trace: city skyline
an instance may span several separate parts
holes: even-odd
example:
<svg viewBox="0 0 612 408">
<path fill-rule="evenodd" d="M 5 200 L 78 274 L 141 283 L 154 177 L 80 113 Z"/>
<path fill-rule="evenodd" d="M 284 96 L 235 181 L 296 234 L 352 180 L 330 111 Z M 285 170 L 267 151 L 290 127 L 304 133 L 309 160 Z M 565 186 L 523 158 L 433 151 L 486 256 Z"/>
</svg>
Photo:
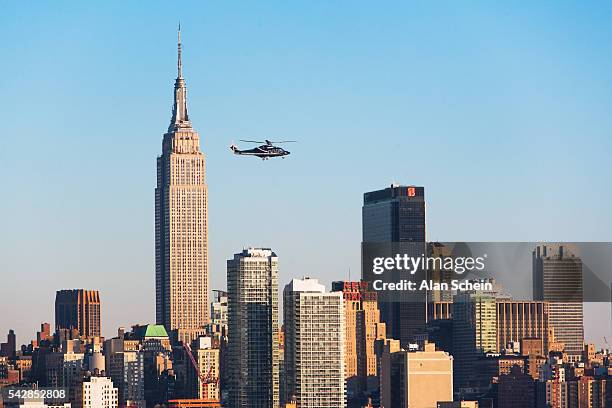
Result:
<svg viewBox="0 0 612 408">
<path fill-rule="evenodd" d="M 191 51 L 189 69 L 195 103 L 195 124 L 203 133 L 204 145 L 208 144 L 209 165 L 213 176 L 211 197 L 217 196 L 216 203 L 211 203 L 211 257 L 213 261 L 210 289 L 225 288 L 223 261 L 238 249 L 251 245 L 277 247 L 281 261 L 279 283 L 284 284 L 292 277 L 303 277 L 311 269 L 329 271 L 317 277 L 328 286 L 332 280 L 347 279 L 351 267 L 353 280 L 359 275 L 360 199 L 363 192 L 384 187 L 393 181 L 427 186 L 428 192 L 428 235 L 434 239 L 493 240 L 511 239 L 528 240 L 544 236 L 550 240 L 610 240 L 610 217 L 601 206 L 610 194 L 604 176 L 609 169 L 605 163 L 590 164 L 584 159 L 577 163 L 595 172 L 591 181 L 586 178 L 588 173 L 573 173 L 563 182 L 546 180 L 547 192 L 530 189 L 530 210 L 542 218 L 541 210 L 550 210 L 551 216 L 539 221 L 522 212 L 523 221 L 517 214 L 505 221 L 512 205 L 525 200 L 512 197 L 522 183 L 531 178 L 524 168 L 516 174 L 507 173 L 510 162 L 497 164 L 492 175 L 478 176 L 474 167 L 467 166 L 463 177 L 474 177 L 473 184 L 483 186 L 475 190 L 449 186 L 464 180 L 452 168 L 464 162 L 443 154 L 448 167 L 444 178 L 441 173 L 428 174 L 417 166 L 427 158 L 410 157 L 415 163 L 405 160 L 397 165 L 385 166 L 387 151 L 390 158 L 399 159 L 415 150 L 428 151 L 439 143 L 445 143 L 463 153 L 468 153 L 472 147 L 484 154 L 479 164 L 492 165 L 498 160 L 486 156 L 501 148 L 517 147 L 527 142 L 520 131 L 514 143 L 506 141 L 497 146 L 489 145 L 481 128 L 481 138 L 468 139 L 464 147 L 457 145 L 461 137 L 451 133 L 435 137 L 429 142 L 419 139 L 418 130 L 401 121 L 397 129 L 381 126 L 380 132 L 391 134 L 375 142 L 384 148 L 381 153 L 372 152 L 364 157 L 358 152 L 374 140 L 366 133 L 357 133 L 357 137 L 347 136 L 356 129 L 346 121 L 355 111 L 338 109 L 338 118 L 344 118 L 340 124 L 334 122 L 335 117 L 320 115 L 322 124 L 333 124 L 336 130 L 345 127 L 346 135 L 334 140 L 321 139 L 316 127 L 300 127 L 313 119 L 293 114 L 280 120 L 278 100 L 274 103 L 268 98 L 258 116 L 254 116 L 245 105 L 234 110 L 216 107 L 215 99 L 223 105 L 235 102 L 214 85 L 213 75 L 202 74 L 202 66 L 216 72 L 223 69 L 218 58 L 222 55 L 216 45 L 211 45 L 212 55 L 210 60 L 206 59 L 206 43 L 198 45 L 205 37 L 201 24 L 194 21 L 187 25 L 192 36 L 185 47 Z M 99 290 L 104 301 L 102 331 L 106 335 L 112 334 L 117 326 L 154 322 L 154 305 L 149 296 L 141 297 L 140 293 L 151 294 L 154 290 L 151 282 L 153 251 L 151 224 L 151 175 L 159 143 L 158 134 L 167 119 L 166 92 L 170 70 L 162 74 L 171 63 L 174 47 L 170 45 L 174 28 L 169 23 L 160 38 L 165 47 L 142 48 L 158 64 L 153 71 L 161 75 L 145 76 L 155 91 L 134 94 L 122 89 L 116 94 L 101 94 L 100 100 L 109 103 L 115 95 L 141 105 L 136 111 L 140 118 L 156 117 L 148 123 L 131 123 L 132 118 L 120 101 L 114 119 L 119 119 L 129 134 L 137 134 L 136 140 L 125 140 L 125 135 L 110 134 L 110 128 L 116 133 L 117 121 L 109 120 L 112 128 L 90 113 L 74 119 L 79 132 L 61 127 L 64 116 L 49 121 L 41 135 L 49 136 L 55 143 L 42 142 L 33 134 L 29 139 L 7 138 L 8 152 L 28 142 L 31 159 L 21 162 L 6 154 L 2 154 L 4 174 L 15 174 L 20 182 L 36 179 L 30 190 L 14 179 L 9 180 L 7 200 L 0 204 L 0 209 L 16 216 L 6 221 L 7 233 L 2 235 L 2 268 L 8 294 L 2 297 L 0 306 L 3 310 L 28 307 L 16 293 L 23 293 L 31 279 L 37 279 L 43 284 L 31 289 L 34 306 L 49 314 L 14 321 L 0 320 L 0 334 L 15 327 L 19 344 L 30 338 L 42 321 L 52 322 L 53 297 L 57 289 L 83 287 Z M 234 133 L 240 133 L 239 137 L 251 137 L 253 131 L 265 136 L 269 132 L 300 133 L 301 142 L 294 156 L 279 163 L 263 163 L 231 157 L 227 147 Z M 80 101 L 88 101 L 103 112 L 95 95 L 109 79 L 117 79 L 124 75 L 131 76 L 141 91 L 145 82 L 135 77 L 139 71 L 109 66 L 119 70 L 92 77 L 79 70 L 77 76 L 56 76 L 53 83 L 41 79 L 31 65 L 27 65 L 24 74 L 35 74 L 33 83 L 52 93 L 56 84 L 70 85 L 77 80 L 88 92 L 76 94 Z M 543 141 L 541 148 L 548 147 L 550 156 L 559 155 L 549 161 L 552 171 L 563 174 L 566 161 L 577 146 L 572 144 L 571 132 L 567 132 L 562 140 L 568 143 L 568 150 L 556 148 Z M 610 140 L 598 138 L 607 132 L 599 127 L 590 136 L 589 142 L 577 148 L 595 158 L 609 150 Z M 36 121 L 32 125 L 36 130 L 56 108 L 43 105 L 45 98 L 27 87 L 23 95 L 37 95 L 43 98 L 28 111 L 35 112 Z M 337 157 L 343 155 L 353 159 L 340 158 L 345 168 L 327 180 L 327 171 L 313 169 L 312 178 L 304 178 L 308 168 L 320 160 L 324 165 L 332 165 Z M 320 246 L 333 248 L 332 255 L 305 262 L 297 255 L 307 240 L 315 242 L 304 247 L 311 250 Z M 587 195 L 588 189 L 597 187 L 595 198 L 590 201 L 569 196 L 557 206 L 559 193 L 565 192 L 568 184 L 576 186 Z M 584 213 L 570 230 L 554 226 L 554 218 L 579 208 Z M 249 72 L 247 84 L 274 84 L 270 77 Z M 298 218 L 294 212 L 297 207 L 306 221 L 293 231 L 284 231 L 288 221 Z M 260 215 L 270 215 L 278 224 L 262 229 L 253 224 Z M 242 201 L 224 198 L 238 186 L 245 190 L 242 195 L 254 199 Z M 240 85 L 238 78 L 229 76 L 222 82 L 231 95 Z M 57 162 L 42 160 L 42 165 L 50 165 L 48 173 L 34 159 L 43 152 L 56 156 Z M 261 184 L 278 192 L 280 200 L 268 200 L 260 191 Z M 119 194 L 128 198 L 121 206 L 107 202 L 103 196 Z M 48 187 L 39 184 L 40 174 L 59 179 Z M 132 161 L 122 149 L 115 149 L 119 142 L 133 155 L 133 150 L 139 148 L 137 160 Z M 15 121 L 8 121 L 9 131 L 19 135 L 20 113 Z M 372 116 L 372 123 L 399 117 L 378 113 Z M 371 160 L 367 169 L 371 174 L 361 173 L 357 159 Z M 470 202 L 476 208 L 456 207 L 456 197 Z M 19 35 L 34 45 L 44 43 L 41 39 L 30 35 Z M 324 235 L 339 234 L 346 244 L 339 245 Z M 13 84 L 7 84 L 9 100 L 22 101 L 23 94 L 13 99 Z M 98 43 L 92 47 L 92 56 L 97 51 L 115 49 Z M 319 112 L 312 107 L 315 100 L 307 100 L 299 108 L 311 107 L 304 112 Z M 105 161 L 113 165 L 106 168 L 109 174 L 103 174 L 99 155 L 105 157 Z M 340 206 L 323 198 L 327 193 L 330 198 L 344 197 Z M 69 40 L 85 46 L 89 36 Z M 69 60 L 86 69 L 89 65 L 81 59 Z M 19 28 L 12 23 L 7 23 L 8 29 L 20 34 Z M 91 161 L 82 159 L 91 149 L 95 150 Z M 312 210 L 299 203 L 308 196 Z M 64 67 L 55 57 L 46 54 L 42 56 Z M 212 120 L 220 111 L 227 122 Z M 466 132 L 470 127 L 464 122 L 457 133 Z M 92 133 L 94 141 L 83 135 L 82 128 Z M 5 57 L 20 53 L 15 49 L 9 48 Z M 509 202 L 496 201 L 501 191 Z M 38 250 L 38 257 L 25 256 L 33 249 Z M 128 168 L 130 177 L 117 179 Z M 518 157 L 527 162 L 535 156 L 527 155 Z M 333 89 L 339 96 L 345 88 L 341 86 Z M 434 134 L 442 129 L 433 124 L 431 130 Z M 580 116 L 575 116 L 572 125 L 580 124 Z M 334 72 L 328 78 L 345 78 Z M 610 78 L 596 77 L 607 85 Z M 108 141 L 98 132 L 109 132 Z M 31 166 L 34 170 L 22 171 L 22 166 Z M 375 47 L 366 47 L 370 54 L 375 53 Z M 491 186 L 499 179 L 503 180 L 500 186 Z M 114 186 L 109 185 L 108 180 L 120 181 Z M 60 134 L 66 138 L 56 140 L 53 136 Z M 540 121 L 529 122 L 536 129 Z M 47 69 L 53 71 L 57 67 L 52 63 Z M 426 129 L 426 123 L 420 121 L 421 130 Z M 61 101 L 67 96 L 54 94 Z M 474 218 L 481 211 L 482 221 Z M 287 187 L 290 182 L 301 187 Z M 58 240 L 48 239 L 54 233 Z M 591 338 L 595 342 L 600 343 L 600 338 Z M 357 109 L 360 105 L 351 105 L 351 109 Z M 543 139 L 554 138 L 550 133 Z M 377 83 L 369 77 L 369 84 Z M 482 207 L 493 207 L 484 212 Z M 68 147 L 59 151 L 59 145 Z M 28 208 L 30 217 L 24 217 Z M 527 168 L 535 172 L 536 166 Z M 320 68 L 312 71 L 321 74 Z M 89 184 L 96 184 L 95 191 Z M 374 131 L 372 124 L 367 129 Z M 88 51 L 80 49 L 86 56 Z"/>
</svg>

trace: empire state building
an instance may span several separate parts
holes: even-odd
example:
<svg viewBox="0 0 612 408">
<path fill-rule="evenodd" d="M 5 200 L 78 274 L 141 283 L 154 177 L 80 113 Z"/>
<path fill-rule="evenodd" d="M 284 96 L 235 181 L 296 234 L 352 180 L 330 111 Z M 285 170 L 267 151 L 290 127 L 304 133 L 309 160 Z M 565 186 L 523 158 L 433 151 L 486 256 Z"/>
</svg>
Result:
<svg viewBox="0 0 612 408">
<path fill-rule="evenodd" d="M 204 326 L 209 322 L 209 306 L 208 295 L 209 285 L 208 262 L 207 186 L 205 176 L 205 158 L 200 148 L 199 136 L 192 126 L 187 110 L 187 93 L 185 81 L 182 74 L 181 38 L 179 26 L 178 37 L 178 73 L 174 87 L 174 101 L 171 120 L 167 131 L 163 137 L 161 154 L 157 159 L 157 185 L 155 192 L 156 280 L 156 322 L 164 326 L 174 340 L 190 341 L 203 331 Z"/>
</svg>

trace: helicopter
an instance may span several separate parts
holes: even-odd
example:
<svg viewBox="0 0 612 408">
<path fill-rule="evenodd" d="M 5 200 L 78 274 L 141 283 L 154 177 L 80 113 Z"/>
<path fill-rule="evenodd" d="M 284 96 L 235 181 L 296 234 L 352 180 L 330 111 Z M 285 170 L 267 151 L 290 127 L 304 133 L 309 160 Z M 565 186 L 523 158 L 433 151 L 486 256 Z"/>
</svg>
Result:
<svg viewBox="0 0 612 408">
<path fill-rule="evenodd" d="M 245 140 L 240 140 L 241 142 L 252 143 L 264 143 L 257 147 L 250 149 L 241 150 L 234 144 L 230 145 L 230 148 L 234 154 L 239 155 L 255 156 L 261 158 L 262 160 L 266 160 L 272 157 L 282 157 L 286 156 L 290 154 L 290 152 L 280 147 L 273 145 L 276 144 L 288 143 L 297 142 L 292 140 L 280 141 L 275 142 L 268 140 L 263 141 Z"/>
</svg>

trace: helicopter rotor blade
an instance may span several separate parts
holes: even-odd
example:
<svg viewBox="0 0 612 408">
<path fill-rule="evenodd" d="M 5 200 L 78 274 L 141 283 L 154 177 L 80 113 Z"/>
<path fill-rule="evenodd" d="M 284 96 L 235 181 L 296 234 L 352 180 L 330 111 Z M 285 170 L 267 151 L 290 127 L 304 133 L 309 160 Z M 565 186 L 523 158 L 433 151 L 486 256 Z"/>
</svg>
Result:
<svg viewBox="0 0 612 408">
<path fill-rule="evenodd" d="M 245 140 L 240 139 L 239 141 L 251 143 L 267 143 L 263 141 Z"/>
<path fill-rule="evenodd" d="M 272 143 L 280 144 L 285 143 L 290 143 L 299 142 L 295 140 L 284 140 L 282 141 L 273 141 Z"/>
</svg>

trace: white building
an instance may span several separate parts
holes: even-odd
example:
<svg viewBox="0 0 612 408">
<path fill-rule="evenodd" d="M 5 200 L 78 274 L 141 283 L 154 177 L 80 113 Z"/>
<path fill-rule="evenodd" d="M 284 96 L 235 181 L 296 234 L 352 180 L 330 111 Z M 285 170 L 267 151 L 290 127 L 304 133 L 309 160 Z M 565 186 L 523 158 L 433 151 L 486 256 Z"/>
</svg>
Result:
<svg viewBox="0 0 612 408">
<path fill-rule="evenodd" d="M 83 382 L 82 408 L 118 408 L 118 390 L 114 387 L 111 379 L 106 377 L 92 377 Z"/>
<path fill-rule="evenodd" d="M 326 292 L 324 285 L 319 284 L 316 279 L 305 278 L 301 279 L 294 279 L 285 287 L 283 296 L 284 300 L 285 353 L 286 401 L 294 397 L 300 408 L 346 408 L 344 369 L 344 309 L 342 292 Z"/>
<path fill-rule="evenodd" d="M 30 408 L 71 408 L 71 403 L 67 402 L 63 404 L 55 405 L 48 405 L 44 403 L 44 400 L 40 399 L 33 399 L 31 400 L 25 400 L 21 403 L 20 403 L 19 407 Z"/>
</svg>

